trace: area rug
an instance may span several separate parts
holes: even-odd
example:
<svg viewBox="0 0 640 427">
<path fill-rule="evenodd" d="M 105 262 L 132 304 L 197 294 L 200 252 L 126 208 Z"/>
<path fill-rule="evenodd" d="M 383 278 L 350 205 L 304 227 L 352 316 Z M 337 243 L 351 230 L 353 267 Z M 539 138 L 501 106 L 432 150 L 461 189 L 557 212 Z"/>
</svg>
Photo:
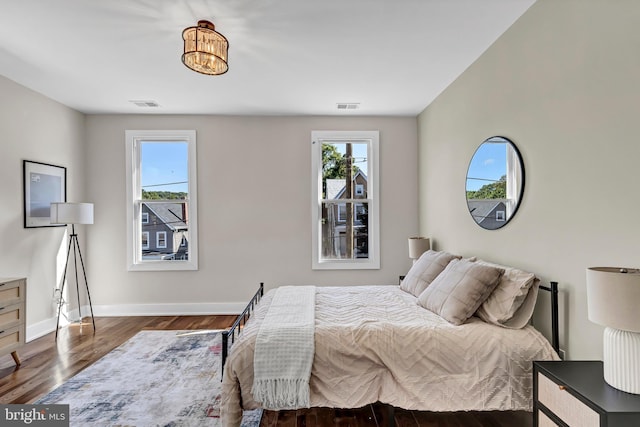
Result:
<svg viewBox="0 0 640 427">
<path fill-rule="evenodd" d="M 40 404 L 70 404 L 70 426 L 182 426 L 187 427 L 220 426 L 219 409 L 221 386 L 221 334 L 217 331 L 141 331 L 131 339 L 73 377 L 35 403 Z M 244 411 L 242 427 L 256 427 L 260 424 L 262 410 Z"/>
</svg>

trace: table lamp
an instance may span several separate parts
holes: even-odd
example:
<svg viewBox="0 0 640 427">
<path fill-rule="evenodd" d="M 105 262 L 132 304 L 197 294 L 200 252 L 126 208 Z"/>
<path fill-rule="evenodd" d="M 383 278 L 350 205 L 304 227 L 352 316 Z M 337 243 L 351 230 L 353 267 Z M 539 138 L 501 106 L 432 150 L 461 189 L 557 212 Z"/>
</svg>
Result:
<svg viewBox="0 0 640 427">
<path fill-rule="evenodd" d="M 430 249 L 430 239 L 423 237 L 408 237 L 409 253 L 409 257 L 415 262 L 425 252 Z"/>
<path fill-rule="evenodd" d="M 587 284 L 588 316 L 590 321 L 605 326 L 603 341 L 603 356 L 604 378 L 607 383 L 616 389 L 635 394 L 640 394 L 640 270 L 629 268 L 607 267 L 592 267 L 587 269 L 586 279 Z"/>
</svg>

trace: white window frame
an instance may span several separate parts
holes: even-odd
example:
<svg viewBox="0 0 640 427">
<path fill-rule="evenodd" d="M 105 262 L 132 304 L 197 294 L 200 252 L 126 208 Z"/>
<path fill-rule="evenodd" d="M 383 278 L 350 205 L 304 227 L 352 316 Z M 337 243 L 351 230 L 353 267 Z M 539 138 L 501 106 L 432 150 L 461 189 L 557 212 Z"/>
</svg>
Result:
<svg viewBox="0 0 640 427">
<path fill-rule="evenodd" d="M 335 205 L 337 208 L 337 220 L 340 222 L 345 222 L 346 220 L 347 203 L 338 203 Z"/>
<path fill-rule="evenodd" d="M 142 216 L 141 221 L 142 224 L 148 224 L 149 222 L 149 213 L 147 212 L 142 212 Z"/>
<path fill-rule="evenodd" d="M 355 184 L 355 195 L 358 196 L 363 196 L 364 194 L 364 185 L 362 184 Z"/>
<path fill-rule="evenodd" d="M 142 231 L 141 249 L 149 249 L 149 233 L 148 231 L 144 231 L 143 233 Z M 145 246 L 144 243 L 143 243 L 145 239 L 144 238 L 146 235 L 146 240 L 147 244 Z"/>
<path fill-rule="evenodd" d="M 197 202 L 196 130 L 125 130 L 126 154 L 127 228 L 127 270 L 132 271 L 162 271 L 185 270 L 198 270 L 198 239 Z M 142 241 L 141 221 L 142 207 L 140 173 L 140 144 L 145 141 L 160 142 L 186 142 L 188 149 L 189 196 L 187 200 L 189 216 L 189 260 L 175 260 L 170 262 L 162 260 L 142 260 Z"/>
<path fill-rule="evenodd" d="M 166 249 L 167 247 L 167 232 L 165 231 L 160 231 L 156 232 L 156 248 L 161 249 Z M 161 243 L 161 238 L 163 241 L 162 245 Z"/>
<path fill-rule="evenodd" d="M 380 269 L 380 252 L 379 191 L 379 131 L 312 131 L 311 137 L 312 157 L 312 207 L 312 269 L 317 270 L 370 269 Z M 342 143 L 347 142 L 368 144 L 367 195 L 366 199 L 357 199 L 361 203 L 368 203 L 369 224 L 368 237 L 369 235 L 368 258 L 342 259 L 321 259 L 322 229 L 321 225 L 322 215 L 322 142 L 333 143 Z"/>
</svg>

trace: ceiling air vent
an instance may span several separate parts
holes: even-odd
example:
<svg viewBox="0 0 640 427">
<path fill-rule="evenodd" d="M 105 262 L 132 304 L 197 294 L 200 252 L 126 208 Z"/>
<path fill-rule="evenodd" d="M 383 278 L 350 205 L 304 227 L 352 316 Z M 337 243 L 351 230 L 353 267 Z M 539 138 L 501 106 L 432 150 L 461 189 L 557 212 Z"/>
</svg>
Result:
<svg viewBox="0 0 640 427">
<path fill-rule="evenodd" d="M 134 104 L 139 107 L 146 108 L 152 108 L 159 107 L 159 105 L 156 101 L 150 100 L 132 100 L 128 102 L 130 102 Z"/>
<path fill-rule="evenodd" d="M 337 105 L 337 109 L 340 110 L 353 110 L 358 109 L 360 104 L 358 103 L 338 103 Z"/>
</svg>

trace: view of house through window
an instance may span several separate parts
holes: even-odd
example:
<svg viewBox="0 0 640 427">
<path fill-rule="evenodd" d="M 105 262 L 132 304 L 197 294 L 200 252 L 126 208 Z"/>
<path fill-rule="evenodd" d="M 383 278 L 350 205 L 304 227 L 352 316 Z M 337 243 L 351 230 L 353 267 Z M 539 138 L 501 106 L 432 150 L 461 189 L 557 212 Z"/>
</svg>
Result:
<svg viewBox="0 0 640 427">
<path fill-rule="evenodd" d="M 339 259 L 368 258 L 368 204 L 366 199 L 368 147 L 366 143 L 336 142 L 322 142 L 322 149 L 322 227 L 322 259 Z M 362 189 L 358 195 L 358 188 Z"/>
<path fill-rule="evenodd" d="M 319 179 L 317 199 L 317 215 L 313 223 L 317 225 L 314 231 L 315 242 L 314 247 L 317 252 L 314 261 L 314 268 L 378 268 L 377 234 L 377 199 L 374 191 L 376 180 L 372 173 L 375 169 L 372 157 L 377 151 L 377 131 L 374 138 L 368 138 L 370 132 L 363 133 L 357 138 L 341 138 L 352 134 L 344 132 L 345 135 L 320 136 L 314 139 L 316 146 L 314 163 L 319 170 L 315 171 Z"/>
<path fill-rule="evenodd" d="M 142 246 L 141 260 L 161 260 L 165 261 L 188 260 L 189 255 L 188 246 L 189 237 L 188 222 L 188 148 L 186 142 L 166 141 L 159 142 L 151 141 L 140 141 L 141 160 L 140 164 L 141 178 L 141 232 L 150 234 L 149 244 L 146 248 Z"/>
<path fill-rule="evenodd" d="M 152 270 L 197 269 L 197 255 L 195 212 L 195 131 L 127 131 L 128 160 L 131 173 L 128 179 L 128 186 L 131 203 L 130 207 L 128 232 L 130 240 L 129 265 L 130 270 Z"/>
</svg>

